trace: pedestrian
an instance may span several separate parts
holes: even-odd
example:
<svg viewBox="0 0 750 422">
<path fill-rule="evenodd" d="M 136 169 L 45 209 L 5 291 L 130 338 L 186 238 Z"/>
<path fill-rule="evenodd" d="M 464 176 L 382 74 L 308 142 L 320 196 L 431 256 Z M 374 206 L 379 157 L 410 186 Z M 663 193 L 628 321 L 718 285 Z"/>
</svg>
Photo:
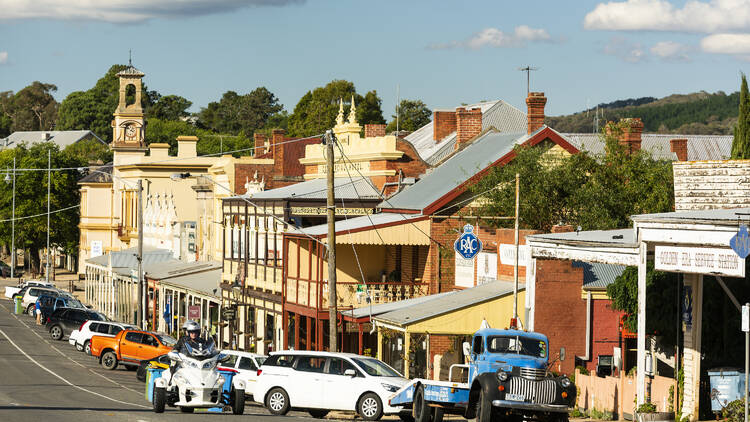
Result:
<svg viewBox="0 0 750 422">
<path fill-rule="evenodd" d="M 42 325 L 42 315 L 40 298 L 38 298 L 35 303 L 35 307 L 36 323 L 38 325 Z"/>
</svg>

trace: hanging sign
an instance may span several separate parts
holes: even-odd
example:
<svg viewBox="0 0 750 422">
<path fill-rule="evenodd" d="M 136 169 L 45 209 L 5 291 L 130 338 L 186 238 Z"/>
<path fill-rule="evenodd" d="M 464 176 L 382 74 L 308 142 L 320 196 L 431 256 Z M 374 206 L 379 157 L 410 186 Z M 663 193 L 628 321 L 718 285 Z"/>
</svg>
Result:
<svg viewBox="0 0 750 422">
<path fill-rule="evenodd" d="M 467 223 L 463 228 L 464 232 L 454 243 L 454 250 L 465 259 L 469 260 L 473 260 L 482 249 L 482 243 L 477 236 L 473 233 L 474 227 Z"/>
<path fill-rule="evenodd" d="M 745 259 L 750 253 L 750 233 L 748 233 L 748 229 L 746 225 L 741 225 L 736 235 L 730 239 L 730 246 L 740 258 Z"/>
<path fill-rule="evenodd" d="M 196 320 L 200 319 L 201 309 L 200 305 L 192 305 L 188 306 L 188 318 L 192 320 Z"/>
<path fill-rule="evenodd" d="M 731 277 L 745 278 L 745 260 L 729 249 L 721 248 L 655 246 L 655 270 L 674 272 L 723 275 Z"/>
</svg>

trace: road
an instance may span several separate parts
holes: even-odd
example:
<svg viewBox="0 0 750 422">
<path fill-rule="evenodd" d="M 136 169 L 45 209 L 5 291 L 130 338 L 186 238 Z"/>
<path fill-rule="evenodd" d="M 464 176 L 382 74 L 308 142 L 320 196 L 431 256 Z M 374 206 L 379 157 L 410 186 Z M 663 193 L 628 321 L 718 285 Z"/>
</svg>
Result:
<svg viewBox="0 0 750 422">
<path fill-rule="evenodd" d="M 319 421 L 302 412 L 291 412 L 284 418 L 271 416 L 265 409 L 257 405 L 246 406 L 244 415 L 220 414 L 181 414 L 178 409 L 168 407 L 164 414 L 155 414 L 144 396 L 144 384 L 136 380 L 134 372 L 122 368 L 112 371 L 103 369 L 96 359 L 76 350 L 66 341 L 53 341 L 43 326 L 35 326 L 35 321 L 29 316 L 12 314 L 11 301 L 0 299 L 0 420 L 6 422 L 44 420 L 86 422 L 141 421 L 185 421 L 202 419 L 267 421 L 294 420 Z"/>
</svg>

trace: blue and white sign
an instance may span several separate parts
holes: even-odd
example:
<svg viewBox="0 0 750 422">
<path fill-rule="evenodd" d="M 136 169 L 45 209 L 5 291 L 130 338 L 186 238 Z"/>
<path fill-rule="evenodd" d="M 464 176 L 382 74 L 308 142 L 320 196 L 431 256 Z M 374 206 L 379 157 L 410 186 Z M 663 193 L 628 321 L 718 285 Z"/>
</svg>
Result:
<svg viewBox="0 0 750 422">
<path fill-rule="evenodd" d="M 471 224 L 467 224 L 463 227 L 464 233 L 455 241 L 454 246 L 455 251 L 465 259 L 470 260 L 474 259 L 482 249 L 482 243 L 477 236 L 473 232 L 474 228 Z"/>
<path fill-rule="evenodd" d="M 748 229 L 746 225 L 741 225 L 736 235 L 730 239 L 730 245 L 731 247 L 739 257 L 743 259 L 750 255 L 750 233 L 748 233 Z"/>
</svg>

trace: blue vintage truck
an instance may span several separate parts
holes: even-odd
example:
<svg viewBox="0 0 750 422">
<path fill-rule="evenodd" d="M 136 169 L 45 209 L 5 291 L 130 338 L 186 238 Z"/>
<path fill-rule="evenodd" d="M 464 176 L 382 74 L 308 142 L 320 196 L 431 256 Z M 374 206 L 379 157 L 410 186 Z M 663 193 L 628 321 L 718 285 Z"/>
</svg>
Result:
<svg viewBox="0 0 750 422">
<path fill-rule="evenodd" d="M 513 329 L 502 330 L 483 327 L 473 335 L 472 344 L 464 343 L 464 353 L 468 355 L 469 365 L 454 365 L 449 369 L 468 368 L 468 382 L 437 381 L 418 379 L 398 390 L 390 400 L 391 405 L 412 409 L 412 414 L 416 422 L 441 422 L 444 413 L 460 415 L 468 419 L 477 418 L 477 422 L 505 421 L 520 422 L 525 417 L 547 422 L 568 422 L 568 410 L 574 406 L 576 398 L 576 386 L 565 376 L 555 376 L 548 371 L 549 359 L 548 339 L 542 334 Z"/>
</svg>

